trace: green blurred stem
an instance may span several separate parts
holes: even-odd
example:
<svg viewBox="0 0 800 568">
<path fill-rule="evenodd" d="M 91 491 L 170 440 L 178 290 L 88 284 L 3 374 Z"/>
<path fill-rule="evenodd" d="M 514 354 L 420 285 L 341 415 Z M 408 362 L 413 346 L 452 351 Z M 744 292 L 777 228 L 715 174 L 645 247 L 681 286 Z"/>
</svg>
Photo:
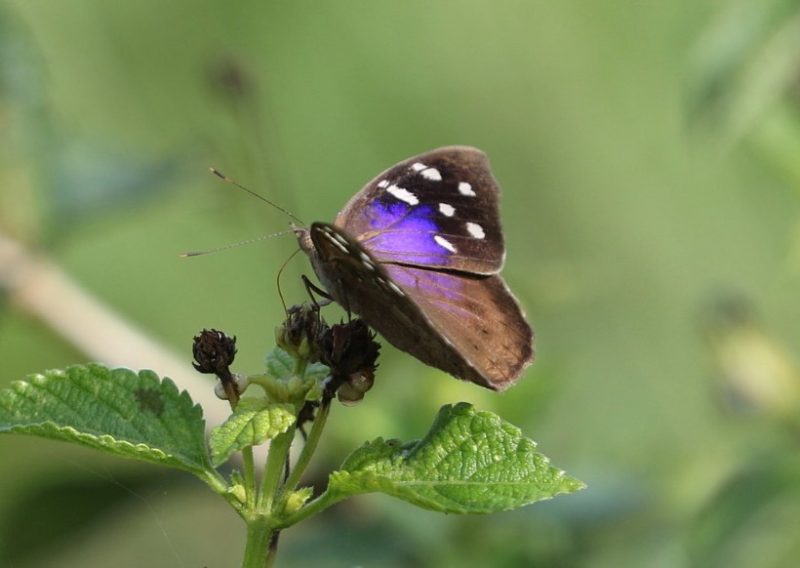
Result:
<svg viewBox="0 0 800 568">
<path fill-rule="evenodd" d="M 284 465 L 288 457 L 289 450 L 295 434 L 295 428 L 291 427 L 285 432 L 275 437 L 270 444 L 267 461 L 262 481 L 261 490 L 257 505 L 257 510 L 269 515 L 273 505 L 280 483 L 284 470 Z"/>
<path fill-rule="evenodd" d="M 247 510 L 252 510 L 255 508 L 256 500 L 256 490 L 255 473 L 254 456 L 252 447 L 248 446 L 242 450 L 243 463 L 244 469 L 244 476 L 246 503 L 245 506 Z"/>
<path fill-rule="evenodd" d="M 256 384 L 263 387 L 261 388 L 267 388 L 264 386 L 272 382 L 273 380 L 269 375 L 265 374 L 256 374 L 254 375 L 248 375 L 247 379 L 250 384 Z"/>
<path fill-rule="evenodd" d="M 311 458 L 317 447 L 326 423 L 329 413 L 331 405 L 329 399 L 322 401 L 313 423 L 305 444 L 302 450 L 295 466 L 291 472 L 284 486 L 282 494 L 284 501 L 298 484 Z"/>
<path fill-rule="evenodd" d="M 267 557 L 266 559 L 265 566 L 269 568 L 273 566 L 277 553 L 278 539 L 281 532 L 274 530 L 271 535 L 268 545 Z"/>
<path fill-rule="evenodd" d="M 242 564 L 242 568 L 263 568 L 273 565 L 276 551 L 270 548 L 273 531 L 270 526 L 268 518 L 260 516 L 247 522 L 247 539 L 244 557 Z"/>
</svg>

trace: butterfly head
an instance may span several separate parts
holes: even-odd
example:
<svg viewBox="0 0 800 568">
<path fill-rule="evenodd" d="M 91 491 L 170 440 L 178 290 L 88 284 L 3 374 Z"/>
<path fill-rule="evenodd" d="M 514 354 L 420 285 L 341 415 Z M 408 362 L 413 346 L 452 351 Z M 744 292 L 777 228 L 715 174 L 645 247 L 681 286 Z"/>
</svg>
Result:
<svg viewBox="0 0 800 568">
<path fill-rule="evenodd" d="M 311 240 L 309 228 L 299 226 L 292 223 L 291 229 L 298 241 L 300 247 L 304 252 L 309 253 L 313 248 L 313 244 Z"/>
</svg>

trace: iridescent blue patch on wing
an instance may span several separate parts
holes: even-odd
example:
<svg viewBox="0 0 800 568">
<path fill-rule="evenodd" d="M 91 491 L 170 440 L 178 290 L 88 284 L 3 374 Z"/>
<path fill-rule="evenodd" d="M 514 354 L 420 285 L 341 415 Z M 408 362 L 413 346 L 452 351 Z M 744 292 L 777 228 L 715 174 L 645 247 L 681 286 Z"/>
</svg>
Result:
<svg viewBox="0 0 800 568">
<path fill-rule="evenodd" d="M 377 230 L 394 230 L 410 222 L 421 229 L 436 230 L 436 225 L 433 221 L 433 207 L 427 205 L 411 206 L 401 201 L 394 200 L 390 201 L 376 200 L 369 204 L 369 209 L 366 213 L 370 228 Z"/>
<path fill-rule="evenodd" d="M 368 215 L 370 226 L 376 233 L 360 242 L 376 259 L 384 261 L 405 262 L 423 265 L 428 264 L 446 264 L 451 253 L 433 240 L 439 228 L 434 220 L 435 211 L 432 206 L 422 205 L 413 207 L 397 201 L 385 202 L 379 200 L 370 204 Z"/>
<path fill-rule="evenodd" d="M 460 300 L 469 304 L 470 300 L 464 296 L 463 287 L 463 278 L 449 273 L 396 265 L 387 265 L 383 267 L 395 283 L 405 290 L 416 290 L 420 293 L 417 297 L 423 297 L 432 302 L 446 302 L 451 310 L 457 310 L 462 309 L 456 300 Z"/>
</svg>

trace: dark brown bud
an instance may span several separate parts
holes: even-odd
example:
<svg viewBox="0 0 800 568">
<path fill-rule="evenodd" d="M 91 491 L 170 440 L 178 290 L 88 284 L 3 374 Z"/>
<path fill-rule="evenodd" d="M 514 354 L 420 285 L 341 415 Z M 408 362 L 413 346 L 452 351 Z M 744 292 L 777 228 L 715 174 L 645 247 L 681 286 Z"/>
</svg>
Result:
<svg viewBox="0 0 800 568">
<path fill-rule="evenodd" d="M 373 384 L 377 358 L 379 354 L 380 345 L 374 340 L 375 334 L 361 319 L 355 319 L 350 322 L 334 325 L 322 332 L 319 337 L 320 360 L 331 369 L 331 380 L 326 387 L 326 396 L 331 397 L 342 388 L 340 399 L 343 402 L 354 403 L 361 399 Z"/>
<path fill-rule="evenodd" d="M 221 373 L 230 373 L 229 368 L 233 362 L 236 354 L 236 337 L 228 337 L 223 332 L 212 329 L 208 330 L 204 329 L 200 334 L 194 337 L 193 348 L 194 360 L 193 365 L 196 370 L 202 373 L 219 375 Z"/>
<path fill-rule="evenodd" d="M 220 380 L 222 388 L 228 400 L 235 405 L 238 401 L 240 390 L 236 380 L 230 369 L 236 354 L 236 337 L 229 337 L 219 330 L 204 330 L 200 334 L 194 337 L 193 348 L 194 359 L 193 366 L 200 373 L 216 375 Z"/>
</svg>

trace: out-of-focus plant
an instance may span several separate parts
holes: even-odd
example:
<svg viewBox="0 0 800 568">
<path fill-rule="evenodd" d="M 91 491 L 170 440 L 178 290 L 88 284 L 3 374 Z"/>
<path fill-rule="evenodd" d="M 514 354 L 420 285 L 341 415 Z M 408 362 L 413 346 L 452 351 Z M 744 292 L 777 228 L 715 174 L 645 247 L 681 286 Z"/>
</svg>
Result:
<svg viewBox="0 0 800 568">
<path fill-rule="evenodd" d="M 773 432 L 773 442 L 741 454 L 721 486 L 701 508 L 691 527 L 688 550 L 695 565 L 710 566 L 736 565 L 791 566 L 800 550 L 797 539 L 776 538 L 774 528 L 794 526 L 793 518 L 800 499 L 800 465 L 798 437 L 800 433 L 800 369 L 789 351 L 760 325 L 753 308 L 745 299 L 737 296 L 723 298 L 708 309 L 704 323 L 713 364 L 716 390 L 721 406 L 732 420 Z"/>
</svg>

